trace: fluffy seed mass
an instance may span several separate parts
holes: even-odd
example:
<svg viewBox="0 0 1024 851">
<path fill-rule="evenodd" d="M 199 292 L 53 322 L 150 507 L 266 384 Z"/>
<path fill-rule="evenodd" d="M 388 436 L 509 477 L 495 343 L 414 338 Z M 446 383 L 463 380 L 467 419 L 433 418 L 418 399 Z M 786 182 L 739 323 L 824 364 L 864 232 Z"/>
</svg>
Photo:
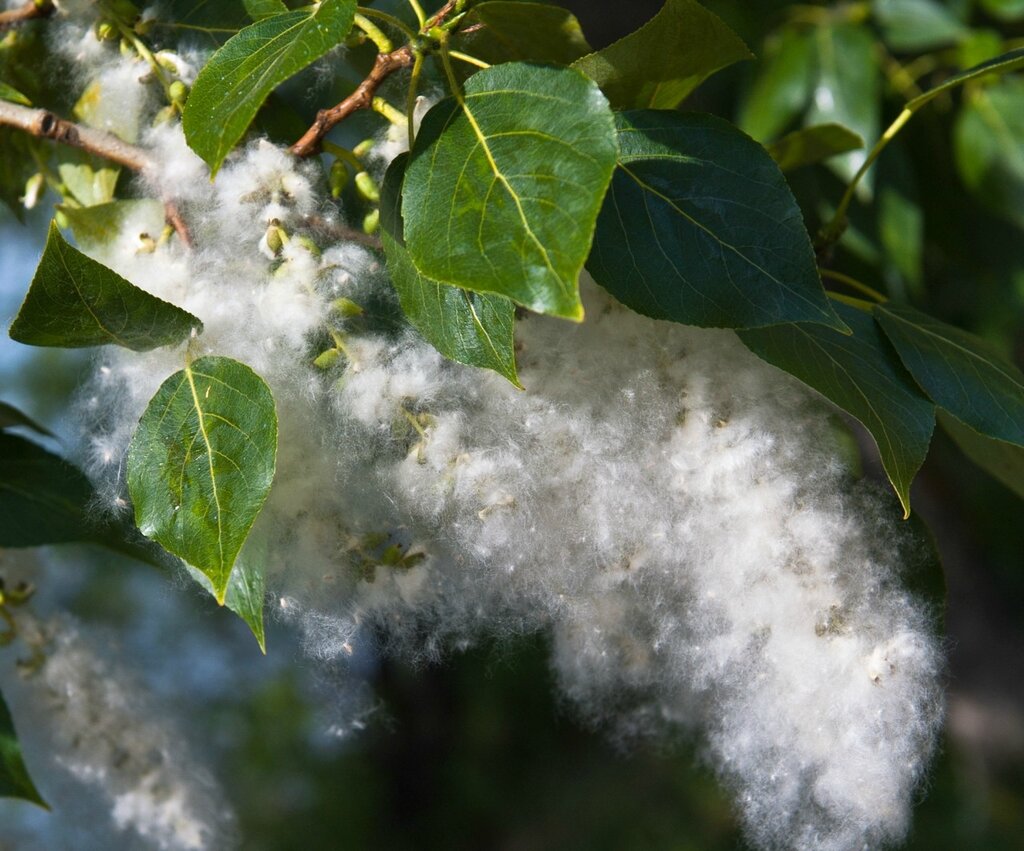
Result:
<svg viewBox="0 0 1024 851">
<path fill-rule="evenodd" d="M 522 392 L 495 375 L 446 361 L 402 322 L 379 256 L 337 235 L 336 208 L 325 197 L 321 172 L 267 142 L 255 142 L 227 163 L 213 183 L 172 124 L 142 136 L 162 166 L 145 180 L 150 195 L 180 200 L 197 244 L 190 252 L 174 241 L 140 252 L 139 234 L 160 232 L 161 207 L 140 205 L 109 244 L 89 248 L 93 255 L 140 287 L 195 314 L 205 325 L 192 353 L 226 355 L 248 363 L 269 383 L 278 405 L 280 436 L 277 479 L 250 543 L 264 557 L 277 614 L 299 630 L 310 657 L 342 667 L 359 647 L 429 661 L 486 636 L 546 634 L 559 687 L 584 716 L 623 736 L 692 734 L 736 800 L 751 841 L 761 848 L 861 849 L 898 841 L 907 831 L 913 794 L 927 765 L 942 718 L 941 655 L 928 608 L 905 588 L 903 575 L 915 548 L 891 504 L 865 484 L 854 484 L 842 461 L 830 409 L 796 382 L 753 357 L 731 332 L 688 328 L 635 316 L 584 279 L 586 320 L 578 325 L 533 315 L 516 323 Z M 87 466 L 110 506 L 125 506 L 124 453 L 137 420 L 158 386 L 184 363 L 181 348 L 140 354 L 105 348 L 80 403 Z M 312 363 L 332 342 L 331 331 L 344 341 L 343 353 L 327 369 Z M 341 297 L 363 308 L 357 317 L 332 308 Z M 268 239 L 268 227 L 286 235 L 282 245 Z"/>
</svg>

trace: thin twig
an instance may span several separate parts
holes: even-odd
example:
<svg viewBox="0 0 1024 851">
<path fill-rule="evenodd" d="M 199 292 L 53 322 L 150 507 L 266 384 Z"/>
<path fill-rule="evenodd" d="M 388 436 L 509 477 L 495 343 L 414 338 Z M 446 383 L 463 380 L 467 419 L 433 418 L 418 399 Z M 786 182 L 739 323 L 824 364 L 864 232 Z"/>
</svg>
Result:
<svg viewBox="0 0 1024 851">
<path fill-rule="evenodd" d="M 47 17 L 53 13 L 55 9 L 53 2 L 46 2 L 38 3 L 33 0 L 28 0 L 23 5 L 11 10 L 0 12 L 0 31 L 29 20 Z"/>
<path fill-rule="evenodd" d="M 146 149 L 126 142 L 109 133 L 80 125 L 62 118 L 46 109 L 31 108 L 0 100 L 0 124 L 17 128 L 37 138 L 46 139 L 81 149 L 139 173 L 157 168 L 157 164 Z M 184 245 L 191 246 L 192 242 L 190 233 L 176 205 L 171 201 L 165 201 L 166 219 L 178 234 Z"/>
<path fill-rule="evenodd" d="M 364 246 L 378 251 L 382 250 L 382 243 L 379 237 L 364 232 L 338 223 L 318 215 L 313 215 L 306 218 L 305 222 L 310 228 L 336 240 L 340 240 L 356 242 Z"/>
<path fill-rule="evenodd" d="M 390 52 L 378 55 L 373 68 L 368 75 L 350 95 L 333 107 L 319 111 L 315 121 L 299 140 L 292 145 L 290 150 L 296 156 L 307 157 L 319 152 L 322 140 L 331 129 L 353 113 L 371 107 L 377 90 L 387 77 L 396 71 L 407 67 L 413 64 L 414 56 L 412 48 L 407 45 Z"/>
</svg>

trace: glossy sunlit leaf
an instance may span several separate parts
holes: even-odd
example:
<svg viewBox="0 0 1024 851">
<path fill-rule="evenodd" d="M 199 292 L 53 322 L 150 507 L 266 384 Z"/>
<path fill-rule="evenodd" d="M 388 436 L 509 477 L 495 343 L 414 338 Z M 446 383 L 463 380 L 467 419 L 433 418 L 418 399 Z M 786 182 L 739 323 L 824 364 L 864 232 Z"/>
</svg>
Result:
<svg viewBox="0 0 1024 851">
<path fill-rule="evenodd" d="M 475 292 L 438 283 L 420 274 L 412 262 L 404 245 L 401 205 L 401 190 L 408 159 L 404 153 L 392 163 L 388 170 L 381 191 L 381 234 L 389 272 L 403 310 L 412 325 L 442 354 L 452 360 L 473 366 L 494 370 L 518 386 L 513 338 L 515 311 L 513 303 L 502 296 Z"/>
<path fill-rule="evenodd" d="M 37 423 L 18 409 L 7 403 L 0 401 L 0 430 L 19 427 L 26 428 L 46 437 L 53 437 L 52 432 Z"/>
<path fill-rule="evenodd" d="M 783 172 L 822 162 L 834 156 L 862 148 L 864 143 L 860 136 L 847 128 L 837 124 L 823 124 L 797 130 L 766 146 L 769 153 Z"/>
<path fill-rule="evenodd" d="M 259 645 L 262 652 L 266 654 L 266 642 L 264 618 L 263 614 L 266 594 L 264 573 L 258 562 L 254 559 L 249 558 L 251 544 L 238 559 L 230 576 L 224 601 L 224 605 L 236 614 L 246 623 Z M 186 565 L 188 572 L 192 579 L 209 593 L 216 597 L 212 582 L 207 575 L 191 565 Z"/>
<path fill-rule="evenodd" d="M 0 797 L 19 798 L 50 809 L 41 796 L 29 774 L 22 755 L 22 750 L 17 738 L 11 714 L 2 693 L 0 693 Z"/>
<path fill-rule="evenodd" d="M 109 203 L 113 200 L 120 169 L 105 167 L 94 168 L 91 164 L 76 162 L 61 162 L 58 166 L 58 171 L 61 181 L 76 201 L 86 208 Z"/>
<path fill-rule="evenodd" d="M 558 6 L 529 2 L 514 2 L 503 0 L 493 0 L 473 7 L 466 19 L 466 29 L 480 23 L 482 28 L 460 38 L 459 48 L 490 64 L 512 61 L 533 61 L 567 65 L 591 52 L 578 21 L 572 13 Z"/>
<path fill-rule="evenodd" d="M 88 522 L 86 510 L 94 495 L 93 487 L 77 468 L 33 442 L 16 435 L 0 431 L 0 547 L 27 547 L 93 540 L 97 530 Z"/>
<path fill-rule="evenodd" d="M 10 330 L 11 339 L 30 345 L 56 347 L 84 347 L 113 343 L 139 352 L 183 341 L 202 324 L 195 316 L 136 287 L 113 271 L 75 249 L 62 237 L 55 224 L 51 223 L 48 239 L 28 293 Z"/>
<path fill-rule="evenodd" d="M 806 118 L 806 125 L 838 123 L 858 134 L 869 144 L 873 144 L 879 135 L 881 80 L 874 36 L 867 28 L 852 24 L 822 25 L 815 30 L 816 68 L 811 106 Z M 866 151 L 858 150 L 830 160 L 828 164 L 843 180 L 849 181 L 866 159 Z"/>
<path fill-rule="evenodd" d="M 200 72 L 194 84 L 183 114 L 183 127 L 188 143 L 209 165 L 214 173 L 247 129 L 264 101 L 274 88 L 338 45 L 351 29 L 356 5 L 355 0 L 324 0 L 315 6 L 263 19 L 243 29 L 214 54 Z"/>
<path fill-rule="evenodd" d="M 740 339 L 759 357 L 795 376 L 861 422 L 876 441 L 884 468 L 907 514 L 910 510 L 910 485 L 926 456 L 935 422 L 934 406 L 921 392 L 891 349 L 870 315 L 841 303 L 835 307 L 854 334 L 847 336 L 817 325 L 785 325 L 740 332 Z"/>
<path fill-rule="evenodd" d="M 987 437 L 966 426 L 950 415 L 940 410 L 937 418 L 943 428 L 953 439 L 968 458 L 1002 483 L 1020 497 L 1024 499 L 1024 447 Z"/>
<path fill-rule="evenodd" d="M 1007 361 L 984 340 L 905 305 L 886 304 L 875 307 L 876 318 L 910 373 L 934 402 L 965 424 L 984 435 L 1024 446 L 1024 376 L 1018 368 Z"/>
<path fill-rule="evenodd" d="M 986 208 L 1024 228 L 1024 80 L 1006 79 L 991 87 L 975 92 L 959 113 L 955 127 L 955 150 L 958 169 L 964 182 Z"/>
<path fill-rule="evenodd" d="M 127 480 L 139 531 L 208 576 L 218 601 L 223 604 L 236 558 L 267 497 L 275 471 L 277 443 L 277 418 L 273 397 L 263 380 L 245 365 L 228 358 L 211 356 L 196 360 L 167 379 L 147 406 L 130 444 L 127 459 Z"/>
<path fill-rule="evenodd" d="M 756 327 L 788 321 L 820 322 L 842 328 L 822 288 L 810 242 L 799 209 L 779 169 L 764 148 L 724 120 L 709 115 L 668 111 L 636 111 L 617 114 L 621 148 L 620 161 L 601 212 L 587 267 L 597 282 L 630 308 L 649 316 L 689 324 L 717 327 Z"/>
<path fill-rule="evenodd" d="M 767 44 L 765 57 L 760 60 L 757 76 L 742 104 L 737 123 L 743 130 L 759 141 L 766 141 L 774 138 L 788 127 L 805 109 L 811 97 L 815 66 L 815 43 L 813 34 L 800 30 L 787 28 L 783 30 L 776 40 Z"/>
<path fill-rule="evenodd" d="M 677 107 L 699 84 L 716 71 L 738 61 L 753 58 L 743 41 L 719 18 L 695 0 L 667 0 L 662 9 L 640 29 L 606 48 L 576 61 L 573 65 L 598 83 L 614 109 L 669 109 Z"/>
<path fill-rule="evenodd" d="M 873 9 L 875 17 L 881 26 L 885 39 L 891 48 L 898 51 L 925 51 L 955 43 L 966 37 L 969 31 L 940 0 L 874 0 Z"/>
<path fill-rule="evenodd" d="M 503 295 L 534 310 L 574 319 L 583 318 L 577 280 L 591 243 L 595 221 L 614 167 L 617 151 L 615 126 L 606 100 L 593 82 L 573 69 L 510 62 L 481 71 L 468 79 L 464 95 L 440 102 L 425 117 L 411 154 L 403 191 L 406 245 L 418 271 L 434 281 Z"/>
</svg>

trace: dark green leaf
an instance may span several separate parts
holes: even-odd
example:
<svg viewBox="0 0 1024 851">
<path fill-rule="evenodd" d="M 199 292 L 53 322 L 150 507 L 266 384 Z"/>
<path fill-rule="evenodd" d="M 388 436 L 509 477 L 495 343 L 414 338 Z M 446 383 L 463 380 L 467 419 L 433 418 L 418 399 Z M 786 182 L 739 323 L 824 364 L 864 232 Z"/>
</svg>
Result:
<svg viewBox="0 0 1024 851">
<path fill-rule="evenodd" d="M 568 11 L 557 6 L 528 2 L 508 2 L 497 0 L 473 7 L 466 20 L 467 27 L 477 23 L 483 24 L 484 28 L 465 36 L 463 50 L 490 64 L 512 61 L 533 61 L 567 65 L 592 51 L 575 16 Z"/>
<path fill-rule="evenodd" d="M 984 436 L 960 422 L 955 418 L 940 410 L 938 414 L 939 422 L 969 459 L 994 477 L 1019 496 L 1024 499 L 1024 448 L 1016 445 Z"/>
<path fill-rule="evenodd" d="M 134 505 L 136 522 L 141 532 L 209 577 L 219 603 L 224 603 L 233 566 L 240 550 L 267 497 L 274 476 L 277 445 L 277 418 L 273 397 L 263 380 L 244 364 L 224 357 L 203 357 L 167 379 L 147 407 L 131 440 L 127 458 L 127 484 Z"/>
<path fill-rule="evenodd" d="M 21 199 L 24 195 L 27 181 L 38 169 L 33 159 L 31 147 L 34 143 L 32 139 L 17 129 L 0 126 L 0 150 L 3 154 L 0 158 L 0 201 L 5 204 L 19 221 L 24 221 L 25 209 Z"/>
<path fill-rule="evenodd" d="M 1024 374 L 1000 355 L 984 340 L 905 305 L 886 304 L 875 307 L 876 318 L 914 379 L 937 404 L 964 423 L 984 435 L 1024 446 Z"/>
<path fill-rule="evenodd" d="M 31 102 L 27 97 L 17 90 L 4 82 L 0 81 L 0 100 L 4 100 L 9 101 L 27 106 L 31 106 Z"/>
<path fill-rule="evenodd" d="M 878 237 L 888 264 L 887 279 L 891 291 L 896 296 L 900 284 L 917 293 L 922 287 L 924 240 L 924 214 L 919 202 L 912 155 L 898 142 L 888 148 L 886 157 L 877 164 L 878 188 L 876 207 Z"/>
<path fill-rule="evenodd" d="M 239 558 L 230 576 L 224 602 L 228 609 L 236 613 L 249 627 L 257 641 L 262 652 L 266 654 L 265 624 L 263 614 L 265 599 L 265 580 L 262 568 L 257 562 L 249 557 L 251 547 L 251 543 Z M 191 565 L 186 565 L 188 571 L 193 580 L 211 594 L 216 597 L 212 583 L 206 575 Z"/>
<path fill-rule="evenodd" d="M 1003 74 L 1024 67 L 1024 48 L 1018 48 L 986 61 L 950 77 L 942 83 L 907 102 L 906 108 L 913 113 L 942 93 L 972 80 L 992 74 Z"/>
<path fill-rule="evenodd" d="M 884 468 L 908 516 L 910 511 L 910 485 L 926 456 L 935 422 L 934 407 L 916 386 L 883 336 L 870 315 L 838 303 L 835 308 L 854 334 L 847 336 L 817 325 L 784 325 L 738 333 L 741 340 L 759 357 L 800 379 L 861 422 L 876 441 Z"/>
<path fill-rule="evenodd" d="M 183 127 L 188 143 L 210 166 L 214 173 L 248 128 L 263 102 L 274 88 L 338 45 L 351 29 L 356 5 L 355 0 L 323 0 L 318 5 L 264 19 L 244 28 L 211 57 L 196 79 L 183 114 Z"/>
<path fill-rule="evenodd" d="M 925 51 L 955 43 L 967 36 L 969 31 L 942 3 L 931 0 L 874 0 L 874 12 L 876 19 L 881 25 L 885 39 L 895 51 Z"/>
<path fill-rule="evenodd" d="M 726 121 L 710 115 L 664 111 L 639 111 L 616 114 L 620 137 L 620 162 L 598 221 L 594 245 L 586 266 L 597 281 L 626 305 L 645 315 L 689 324 L 717 327 L 756 327 L 788 321 L 820 322 L 842 328 L 823 290 L 801 213 L 780 171 L 763 148 Z"/>
<path fill-rule="evenodd" d="M 403 310 L 414 327 L 444 356 L 461 363 L 494 370 L 518 387 L 513 338 L 515 311 L 513 303 L 502 296 L 478 293 L 438 283 L 420 274 L 411 261 L 403 243 L 401 211 L 401 190 L 408 159 L 404 153 L 392 163 L 387 172 L 381 192 L 381 234 L 389 271 Z"/>
<path fill-rule="evenodd" d="M 987 208 L 1024 228 L 1024 80 L 1005 79 L 997 85 L 976 92 L 959 114 L 955 128 L 955 146 L 957 165 L 964 182 Z"/>
<path fill-rule="evenodd" d="M 577 280 L 592 240 L 594 224 L 614 167 L 617 150 L 614 123 L 608 104 L 593 82 L 571 69 L 508 62 L 476 73 L 467 82 L 464 100 L 453 98 L 441 102 L 426 115 L 414 145 L 403 190 L 406 244 L 418 272 L 437 282 L 503 295 L 534 310 L 574 319 L 583 318 Z"/>
<path fill-rule="evenodd" d="M 27 428 L 43 436 L 51 437 L 55 436 L 49 430 L 37 423 L 25 414 L 10 404 L 0 401 L 0 430 L 19 427 Z"/>
<path fill-rule="evenodd" d="M 806 125 L 838 123 L 857 133 L 868 143 L 873 143 L 879 135 L 881 80 L 874 36 L 866 27 L 850 24 L 819 26 L 815 33 L 816 53 L 816 75 L 811 106 L 806 118 Z M 829 165 L 842 179 L 849 181 L 866 159 L 866 151 L 854 151 L 829 161 Z"/>
<path fill-rule="evenodd" d="M 1000 19 L 1011 21 L 1017 20 L 1024 17 L 1024 0 L 981 0 L 981 4 L 987 12 Z"/>
<path fill-rule="evenodd" d="M 93 251 L 109 245 L 113 239 L 126 232 L 129 223 L 135 227 L 134 237 L 145 233 L 156 238 L 164 224 L 165 214 L 163 205 L 158 201 L 151 199 L 113 201 L 86 208 L 79 208 L 62 205 L 57 208 L 70 228 L 79 247 L 86 251 Z"/>
<path fill-rule="evenodd" d="M 857 134 L 839 124 L 823 124 L 797 130 L 766 146 L 770 155 L 784 172 L 819 163 L 837 155 L 862 148 L 865 141 Z"/>
<path fill-rule="evenodd" d="M 93 540 L 97 530 L 88 522 L 86 510 L 94 495 L 91 485 L 82 473 L 69 463 L 32 442 L 15 435 L 0 431 L 0 547 L 28 547 Z"/>
<path fill-rule="evenodd" d="M 804 111 L 811 97 L 815 62 L 815 43 L 813 35 L 802 30 L 784 29 L 776 41 L 769 44 L 754 82 L 746 96 L 739 114 L 738 124 L 746 132 L 761 142 L 774 138 Z"/>
<path fill-rule="evenodd" d="M 677 107 L 698 85 L 714 72 L 735 62 L 753 57 L 743 41 L 719 18 L 694 0 L 667 0 L 662 9 L 640 29 L 606 48 L 576 61 L 573 66 L 598 82 L 615 110 L 638 108 L 669 109 Z"/>
<path fill-rule="evenodd" d="M 289 9 L 282 0 L 243 0 L 246 11 L 251 18 L 256 21 L 279 14 L 287 13 Z"/>
<path fill-rule="evenodd" d="M 83 254 L 64 240 L 55 224 L 51 223 L 48 240 L 28 293 L 10 330 L 11 338 L 23 344 L 54 347 L 85 347 L 114 343 L 138 352 L 181 342 L 202 325 L 196 317 L 136 287 L 106 267 Z"/>
<path fill-rule="evenodd" d="M 1 692 L 0 695 L 0 797 L 19 798 L 50 809 L 42 798 L 29 774 L 22 755 L 21 747 L 18 741 L 9 709 Z"/>
</svg>

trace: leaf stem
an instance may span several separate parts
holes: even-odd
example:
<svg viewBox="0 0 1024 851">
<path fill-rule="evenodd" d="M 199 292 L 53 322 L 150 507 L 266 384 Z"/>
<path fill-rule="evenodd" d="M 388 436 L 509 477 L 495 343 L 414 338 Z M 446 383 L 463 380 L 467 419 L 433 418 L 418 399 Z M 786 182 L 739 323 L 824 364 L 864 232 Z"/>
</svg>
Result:
<svg viewBox="0 0 1024 851">
<path fill-rule="evenodd" d="M 852 277 L 829 269 L 820 269 L 819 271 L 821 276 L 838 282 L 867 296 L 877 303 L 884 303 L 889 300 L 887 297 L 875 289 Z"/>
<path fill-rule="evenodd" d="M 403 33 L 407 38 L 411 39 L 415 37 L 416 32 L 399 18 L 386 12 L 369 7 L 363 7 L 358 7 L 359 14 L 369 18 L 375 18 L 389 25 Z"/>
<path fill-rule="evenodd" d="M 424 61 L 424 53 L 416 52 L 406 99 L 406 110 L 408 145 L 411 150 L 415 137 L 416 130 L 415 121 L 415 116 L 418 88 Z"/>
<path fill-rule="evenodd" d="M 337 158 L 341 159 L 354 168 L 357 172 L 365 169 L 365 167 L 360 159 L 350 150 L 327 140 L 322 141 L 322 147 L 324 151 L 331 154 Z"/>
<path fill-rule="evenodd" d="M 362 14 L 357 13 L 354 17 L 354 23 L 374 44 L 377 48 L 379 53 L 384 54 L 390 53 L 394 48 L 392 41 L 379 27 Z"/>
<path fill-rule="evenodd" d="M 826 290 L 826 295 L 830 298 L 834 300 L 848 305 L 867 313 L 872 313 L 874 308 L 874 303 L 861 299 Z"/>
<path fill-rule="evenodd" d="M 417 19 L 419 25 L 421 29 L 425 26 L 426 20 L 426 15 L 422 6 L 419 2 L 419 0 L 407 0 Z"/>
<path fill-rule="evenodd" d="M 387 119 L 392 124 L 396 126 L 403 126 L 406 122 L 406 115 L 382 97 L 374 95 L 371 104 L 373 110 Z"/>
<path fill-rule="evenodd" d="M 450 50 L 449 55 L 454 58 L 482 69 L 491 68 L 490 64 L 468 54 L 455 50 Z"/>
</svg>

